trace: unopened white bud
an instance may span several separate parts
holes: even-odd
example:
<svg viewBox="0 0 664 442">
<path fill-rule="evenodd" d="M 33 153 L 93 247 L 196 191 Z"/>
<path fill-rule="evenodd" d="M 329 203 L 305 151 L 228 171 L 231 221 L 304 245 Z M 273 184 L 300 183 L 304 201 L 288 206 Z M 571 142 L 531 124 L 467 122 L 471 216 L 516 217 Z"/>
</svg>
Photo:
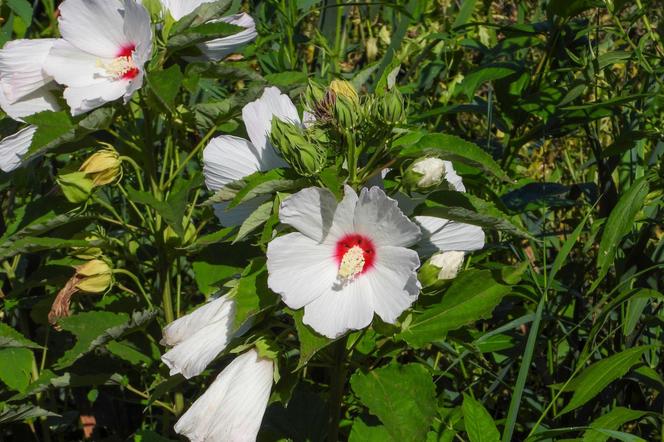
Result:
<svg viewBox="0 0 664 442">
<path fill-rule="evenodd" d="M 445 165 L 443 160 L 433 157 L 429 157 L 416 161 L 413 165 L 413 171 L 421 175 L 421 177 L 417 183 L 418 186 L 424 188 L 435 186 L 442 182 L 445 172 Z"/>
<path fill-rule="evenodd" d="M 434 254 L 429 261 L 430 264 L 440 269 L 437 276 L 439 280 L 448 280 L 456 277 L 464 262 L 464 252 L 458 251 L 447 251 Z"/>
</svg>

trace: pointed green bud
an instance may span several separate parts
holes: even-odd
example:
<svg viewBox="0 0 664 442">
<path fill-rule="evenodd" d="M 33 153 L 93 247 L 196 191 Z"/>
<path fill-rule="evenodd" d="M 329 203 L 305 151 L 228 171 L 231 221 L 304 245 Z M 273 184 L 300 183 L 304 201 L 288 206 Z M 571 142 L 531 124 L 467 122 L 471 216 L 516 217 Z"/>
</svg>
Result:
<svg viewBox="0 0 664 442">
<path fill-rule="evenodd" d="M 385 94 L 380 100 L 378 104 L 378 110 L 380 113 L 379 117 L 388 124 L 398 124 L 403 122 L 406 117 L 405 107 L 403 98 L 400 92 L 395 88 L 393 88 L 385 93 Z"/>
<path fill-rule="evenodd" d="M 82 172 L 70 172 L 72 173 L 63 174 L 58 176 L 57 181 L 64 195 L 70 202 L 78 204 L 85 202 L 90 196 L 95 183 L 92 180 L 88 178 L 86 173 Z"/>
<path fill-rule="evenodd" d="M 326 159 L 326 155 L 325 148 L 309 135 L 299 126 L 273 118 L 270 137 L 273 145 L 281 155 L 284 160 L 299 174 L 303 176 L 313 176 L 317 174 L 325 167 Z"/>
</svg>

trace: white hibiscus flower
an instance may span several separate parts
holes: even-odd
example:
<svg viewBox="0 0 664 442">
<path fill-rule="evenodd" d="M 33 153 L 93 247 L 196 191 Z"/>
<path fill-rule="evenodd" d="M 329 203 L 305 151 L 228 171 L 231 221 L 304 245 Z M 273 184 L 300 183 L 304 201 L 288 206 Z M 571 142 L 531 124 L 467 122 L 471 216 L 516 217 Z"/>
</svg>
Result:
<svg viewBox="0 0 664 442">
<path fill-rule="evenodd" d="M 188 379 L 201 373 L 207 366 L 228 344 L 233 337 L 232 328 L 235 312 L 235 305 L 233 300 L 226 295 L 208 302 L 191 313 L 180 318 L 167 325 L 164 329 L 161 344 L 174 347 L 162 356 L 162 361 L 169 367 L 171 376 L 180 373 Z"/>
<path fill-rule="evenodd" d="M 196 45 L 201 51 L 205 59 L 215 61 L 219 61 L 245 44 L 255 39 L 257 35 L 255 23 L 252 17 L 245 13 L 240 13 L 210 21 L 210 23 L 220 21 L 232 24 L 246 29 L 230 36 L 214 39 Z M 204 3 L 211 3 L 218 0 L 160 0 L 165 11 L 168 11 L 173 19 L 177 21 L 188 15 Z M 197 57 L 185 57 L 188 59 L 197 59 Z"/>
<path fill-rule="evenodd" d="M 244 106 L 242 114 L 247 133 L 251 141 L 230 135 L 223 135 L 212 139 L 203 151 L 204 173 L 207 188 L 215 192 L 230 182 L 241 179 L 258 171 L 264 171 L 287 166 L 274 149 L 270 142 L 269 137 L 273 117 L 296 124 L 301 124 L 297 110 L 288 96 L 282 93 L 274 86 L 265 89 L 260 98 Z M 228 203 L 215 204 L 215 213 L 223 226 L 238 226 L 261 204 L 269 198 L 269 196 L 254 198 L 227 211 Z"/>
<path fill-rule="evenodd" d="M 8 42 L 0 51 L 0 108 L 10 117 L 18 121 L 23 121 L 23 117 L 47 110 L 55 111 L 59 109 L 55 98 L 51 92 L 55 85 L 52 80 L 43 70 L 43 64 L 56 39 L 37 39 L 35 40 L 16 40 Z M 0 140 L 0 169 L 7 173 L 22 165 L 22 157 L 27 152 L 37 127 L 27 126 L 15 133 Z"/>
<path fill-rule="evenodd" d="M 285 303 L 294 310 L 304 307 L 304 322 L 323 335 L 334 339 L 351 329 L 360 329 L 369 325 L 375 312 L 385 322 L 394 323 L 400 314 L 416 300 L 420 289 L 416 271 L 420 263 L 417 252 L 405 248 L 416 243 L 420 236 L 420 229 L 399 210 L 396 201 L 386 196 L 380 188 L 362 189 L 359 197 L 350 187 L 346 187 L 344 199 L 339 204 L 329 190 L 318 188 L 307 188 L 291 196 L 282 203 L 279 214 L 281 222 L 293 227 L 299 231 L 281 236 L 269 243 L 267 252 L 268 286 L 282 297 Z"/>
<path fill-rule="evenodd" d="M 273 362 L 269 359 L 260 357 L 256 349 L 251 349 L 233 360 L 217 377 L 207 390 L 187 411 L 178 421 L 175 426 L 175 431 L 189 438 L 191 442 L 255 442 L 270 394 L 273 381 Z"/>
<path fill-rule="evenodd" d="M 144 64 L 150 59 L 152 48 L 152 32 L 149 14 L 144 7 L 133 0 L 65 0 L 60 6 L 59 28 L 63 38 L 56 41 L 46 60 L 44 70 L 59 83 L 65 85 L 64 97 L 71 109 L 72 115 L 79 115 L 122 97 L 128 102 L 132 94 L 142 86 L 144 74 Z"/>
</svg>

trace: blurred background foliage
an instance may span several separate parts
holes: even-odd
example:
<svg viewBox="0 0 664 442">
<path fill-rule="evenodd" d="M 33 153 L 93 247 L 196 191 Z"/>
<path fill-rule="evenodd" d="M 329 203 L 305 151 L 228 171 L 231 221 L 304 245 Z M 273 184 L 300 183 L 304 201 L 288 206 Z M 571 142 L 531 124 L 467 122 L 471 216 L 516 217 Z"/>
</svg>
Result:
<svg viewBox="0 0 664 442">
<path fill-rule="evenodd" d="M 443 208 L 463 207 L 487 226 L 487 247 L 467 260 L 468 269 L 448 288 L 497 306 L 466 327 L 443 327 L 432 337 L 380 324 L 350 337 L 353 348 L 349 377 L 339 439 L 355 441 L 664 440 L 662 359 L 664 239 L 662 205 L 664 7 L 657 0 L 522 0 L 517 2 L 470 0 L 367 2 L 265 0 L 233 3 L 232 10 L 247 10 L 257 21 L 258 40 L 222 63 L 202 66 L 177 61 L 149 74 L 145 93 L 128 107 L 106 106 L 81 119 L 31 122 L 43 128 L 37 148 L 51 153 L 31 167 L 0 175 L 2 288 L 0 299 L 0 440 L 169 440 L 176 415 L 205 389 L 205 381 L 170 377 L 161 362 L 160 327 L 200 303 L 241 272 L 240 293 L 260 291 L 261 262 L 249 261 L 266 244 L 266 237 L 230 238 L 230 229 L 220 230 L 202 190 L 197 152 L 214 133 L 241 133 L 240 108 L 272 83 L 297 98 L 310 78 L 326 81 L 341 77 L 370 93 L 380 78 L 398 66 L 397 85 L 407 100 L 410 127 L 459 136 L 483 148 L 505 172 L 501 179 L 468 165 L 457 165 L 469 193 L 451 205 L 443 192 L 438 199 Z M 301 351 L 297 336 L 291 336 L 292 371 L 276 386 L 261 431 L 262 440 L 324 440 L 326 436 L 328 381 L 323 368 L 333 356 L 331 349 L 304 336 L 317 353 L 305 370 L 294 371 Z M 100 140 L 114 145 L 125 158 L 125 185 L 100 188 L 81 209 L 65 201 L 54 180 L 66 164 L 80 164 Z M 97 247 L 113 265 L 114 286 L 106 295 L 77 295 L 70 315 L 52 328 L 47 315 L 56 294 L 73 274 L 73 267 L 98 254 Z M 37 38 L 57 35 L 56 6 L 52 0 L 7 0 L 0 4 L 0 44 L 15 38 Z M 157 182 L 140 183 L 164 195 L 158 200 L 139 189 L 139 177 L 150 167 Z M 421 296 L 420 305 L 436 304 L 446 289 Z M 3 118 L 0 133 L 11 134 L 16 124 Z M 159 147 L 147 154 L 141 143 Z"/>
</svg>

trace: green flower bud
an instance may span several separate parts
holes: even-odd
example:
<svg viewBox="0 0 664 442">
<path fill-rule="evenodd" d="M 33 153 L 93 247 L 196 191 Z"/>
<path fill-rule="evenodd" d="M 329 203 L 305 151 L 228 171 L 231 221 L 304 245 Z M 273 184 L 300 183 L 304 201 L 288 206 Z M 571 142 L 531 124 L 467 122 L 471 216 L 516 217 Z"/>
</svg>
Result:
<svg viewBox="0 0 664 442">
<path fill-rule="evenodd" d="M 63 174 L 58 176 L 57 181 L 64 195 L 70 202 L 78 204 L 85 202 L 91 194 L 95 183 L 87 177 L 86 173 L 82 172 L 70 172 L 72 173 Z"/>
<path fill-rule="evenodd" d="M 353 130 L 358 124 L 360 120 L 361 110 L 359 105 L 359 101 L 355 101 L 350 98 L 343 96 L 337 96 L 334 107 L 334 117 L 336 122 L 339 127 L 349 130 Z"/>
<path fill-rule="evenodd" d="M 445 165 L 443 160 L 435 157 L 425 157 L 414 161 L 407 169 L 404 175 L 403 182 L 405 187 L 410 190 L 429 190 L 438 186 L 445 180 Z"/>
<path fill-rule="evenodd" d="M 303 176 L 313 176 L 317 174 L 324 168 L 326 161 L 326 153 L 324 147 L 311 137 L 300 127 L 290 123 L 282 121 L 277 118 L 273 118 L 270 137 L 273 145 L 278 151 L 286 162 L 299 174 Z"/>
<path fill-rule="evenodd" d="M 398 124 L 404 121 L 406 117 L 404 102 L 403 98 L 399 91 L 394 88 L 385 93 L 379 102 L 378 108 L 380 113 L 379 117 L 388 124 Z"/>
</svg>

